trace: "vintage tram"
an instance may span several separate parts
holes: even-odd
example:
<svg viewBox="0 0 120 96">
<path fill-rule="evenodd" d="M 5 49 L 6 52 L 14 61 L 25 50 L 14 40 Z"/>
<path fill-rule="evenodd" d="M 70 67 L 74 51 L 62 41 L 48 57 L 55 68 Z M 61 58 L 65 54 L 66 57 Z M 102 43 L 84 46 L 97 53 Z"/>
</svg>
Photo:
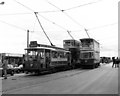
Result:
<svg viewBox="0 0 120 96">
<path fill-rule="evenodd" d="M 63 40 L 63 46 L 65 49 L 70 51 L 71 53 L 71 62 L 74 66 L 75 67 L 77 68 L 80 67 L 80 51 L 82 47 L 81 44 L 81 42 L 73 39 L 69 39 L 67 40 Z"/>
<path fill-rule="evenodd" d="M 81 58 L 80 56 L 81 60 L 81 65 L 82 67 L 87 66 L 91 66 L 93 68 L 98 67 L 100 64 L 100 49 L 99 42 L 98 42 L 95 40 L 91 38 L 83 38 L 81 39 L 80 40 L 82 45 L 81 52 Z"/>
<path fill-rule="evenodd" d="M 70 68 L 72 65 L 70 61 L 71 61 L 70 51 L 66 50 L 63 48 L 61 48 L 53 46 L 41 44 L 37 44 L 37 42 L 35 41 L 31 41 L 30 45 L 29 47 L 24 50 L 26 50 L 25 57 L 25 61 L 23 67 L 25 72 L 26 70 L 27 74 L 28 72 L 32 72 L 39 73 L 44 71 L 48 71 L 52 72 L 57 69 L 61 68 L 65 69 L 63 68 Z"/>
</svg>

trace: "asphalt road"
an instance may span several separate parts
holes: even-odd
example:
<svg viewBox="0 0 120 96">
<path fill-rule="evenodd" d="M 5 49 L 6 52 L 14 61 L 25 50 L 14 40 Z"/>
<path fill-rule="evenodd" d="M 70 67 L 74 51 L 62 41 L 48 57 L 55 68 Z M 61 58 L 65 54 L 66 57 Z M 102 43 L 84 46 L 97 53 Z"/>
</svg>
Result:
<svg viewBox="0 0 120 96">
<path fill-rule="evenodd" d="M 114 68 L 110 67 L 113 65 L 109 64 L 105 64 L 107 65 L 102 65 L 101 67 L 94 69 L 80 69 L 72 70 L 61 72 L 56 73 L 52 74 L 48 74 L 40 76 L 27 75 L 23 74 L 22 75 L 18 75 L 11 77 L 6 80 L 2 80 L 2 90 L 3 94 L 118 94 L 118 68 Z"/>
</svg>

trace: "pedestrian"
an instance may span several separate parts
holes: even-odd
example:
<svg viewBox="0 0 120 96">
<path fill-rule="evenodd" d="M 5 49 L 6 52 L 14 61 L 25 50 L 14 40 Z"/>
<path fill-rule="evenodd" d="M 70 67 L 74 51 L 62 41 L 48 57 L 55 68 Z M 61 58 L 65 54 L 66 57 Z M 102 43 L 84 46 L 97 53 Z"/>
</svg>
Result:
<svg viewBox="0 0 120 96">
<path fill-rule="evenodd" d="M 4 79 L 7 79 L 7 61 L 5 57 L 3 59 L 3 64 L 2 64 L 4 75 Z"/>
<path fill-rule="evenodd" d="M 113 64 L 112 67 L 113 68 L 115 64 L 115 69 L 116 67 L 116 62 L 115 57 L 112 57 Z"/>
<path fill-rule="evenodd" d="M 116 63 L 116 65 L 119 69 L 119 60 L 117 56 Z"/>
</svg>

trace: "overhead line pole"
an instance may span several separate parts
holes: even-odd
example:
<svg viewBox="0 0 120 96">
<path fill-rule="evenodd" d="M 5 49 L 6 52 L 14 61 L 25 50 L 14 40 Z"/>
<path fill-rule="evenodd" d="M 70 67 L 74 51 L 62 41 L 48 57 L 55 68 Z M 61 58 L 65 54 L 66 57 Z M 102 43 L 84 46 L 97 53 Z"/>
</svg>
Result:
<svg viewBox="0 0 120 96">
<path fill-rule="evenodd" d="M 42 29 L 44 33 L 48 39 L 52 47 L 53 46 L 54 46 L 49 38 L 46 33 L 39 19 L 37 15 L 38 12 L 34 12 L 35 15 L 38 21 L 40 26 Z"/>
</svg>

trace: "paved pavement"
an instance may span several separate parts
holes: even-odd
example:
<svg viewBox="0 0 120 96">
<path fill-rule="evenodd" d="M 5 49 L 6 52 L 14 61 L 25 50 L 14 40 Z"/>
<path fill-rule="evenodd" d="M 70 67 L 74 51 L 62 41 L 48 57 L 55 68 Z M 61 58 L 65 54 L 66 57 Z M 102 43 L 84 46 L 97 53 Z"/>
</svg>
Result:
<svg viewBox="0 0 120 96">
<path fill-rule="evenodd" d="M 69 71 L 61 72 L 53 74 L 49 74 L 41 76 L 26 76 L 10 77 L 9 79 L 5 80 L 2 81 L 3 87 L 2 87 L 3 89 L 2 90 L 4 94 L 117 94 L 118 92 L 118 68 L 112 68 L 112 63 L 101 66 L 100 68 L 92 69 L 93 70 L 87 69 L 86 70 L 78 69 Z M 10 87 L 7 87 L 8 86 Z"/>
</svg>

